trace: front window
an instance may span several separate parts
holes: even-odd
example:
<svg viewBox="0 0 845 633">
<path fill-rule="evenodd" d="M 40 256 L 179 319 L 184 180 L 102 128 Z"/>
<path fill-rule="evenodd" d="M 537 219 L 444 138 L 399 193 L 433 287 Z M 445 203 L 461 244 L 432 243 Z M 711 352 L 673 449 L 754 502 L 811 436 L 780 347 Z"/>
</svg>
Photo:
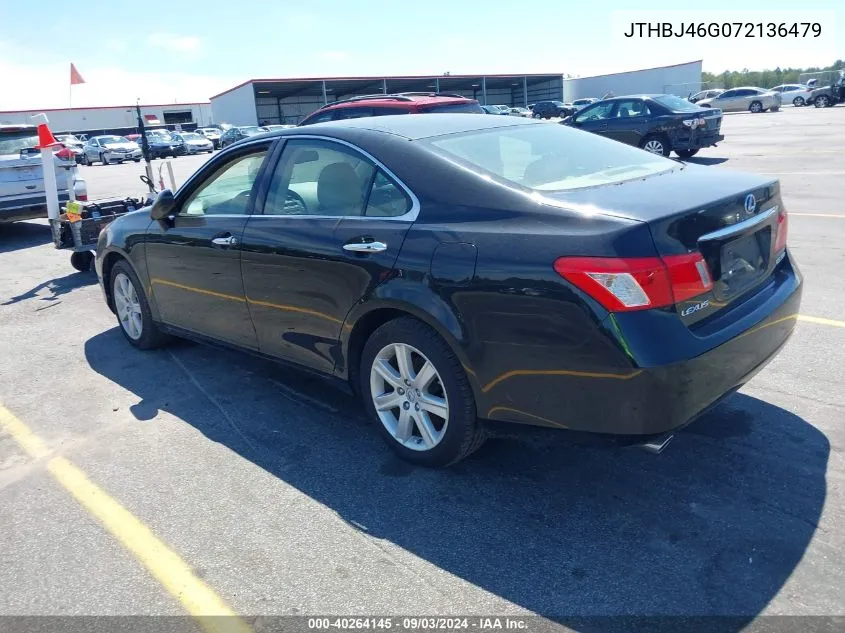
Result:
<svg viewBox="0 0 845 633">
<path fill-rule="evenodd" d="M 677 112 L 700 112 L 700 107 L 682 98 L 672 95 L 661 95 L 653 97 L 653 100 L 669 110 Z"/>
<path fill-rule="evenodd" d="M 562 191 L 616 183 L 669 171 L 679 166 L 672 161 L 606 138 L 560 125 L 534 124 L 469 132 L 464 134 L 438 137 L 426 141 L 450 158 L 471 167 L 478 168 L 501 180 L 538 191 Z"/>
<path fill-rule="evenodd" d="M 589 108 L 585 108 L 575 119 L 578 123 L 607 119 L 614 107 L 615 103 L 616 102 L 608 101 Z"/>
<path fill-rule="evenodd" d="M 188 216 L 217 215 L 239 215 L 246 214 L 252 189 L 267 152 L 263 149 L 234 159 L 226 164 L 202 184 L 188 197 L 180 213 Z"/>
<path fill-rule="evenodd" d="M 0 131 L 0 156 L 5 155 L 19 155 L 21 150 L 33 148 L 38 145 L 38 137 L 34 130 L 19 130 L 15 131 Z"/>
<path fill-rule="evenodd" d="M 183 133 L 180 138 L 185 141 L 189 141 L 193 140 L 194 141 L 199 140 L 201 141 L 206 139 L 202 135 L 195 133 Z"/>
<path fill-rule="evenodd" d="M 484 111 L 477 102 L 460 102 L 456 103 L 447 103 L 422 107 L 422 111 L 426 113 L 473 113 L 484 114 Z"/>
</svg>

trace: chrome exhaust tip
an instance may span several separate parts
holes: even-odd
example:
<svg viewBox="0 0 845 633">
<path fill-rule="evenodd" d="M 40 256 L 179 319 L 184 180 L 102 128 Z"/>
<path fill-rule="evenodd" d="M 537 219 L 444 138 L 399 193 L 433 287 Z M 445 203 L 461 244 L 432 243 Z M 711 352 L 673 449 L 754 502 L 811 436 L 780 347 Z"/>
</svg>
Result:
<svg viewBox="0 0 845 633">
<path fill-rule="evenodd" d="M 674 433 L 665 433 L 667 434 L 660 435 L 640 444 L 639 447 L 648 452 L 654 454 L 659 454 L 667 447 L 674 437 Z"/>
</svg>

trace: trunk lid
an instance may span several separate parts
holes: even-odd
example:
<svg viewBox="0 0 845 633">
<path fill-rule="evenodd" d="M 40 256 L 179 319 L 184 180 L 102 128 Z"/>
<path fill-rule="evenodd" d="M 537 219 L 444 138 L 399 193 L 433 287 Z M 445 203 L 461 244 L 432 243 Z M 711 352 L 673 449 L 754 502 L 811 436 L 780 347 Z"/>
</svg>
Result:
<svg viewBox="0 0 845 633">
<path fill-rule="evenodd" d="M 782 259 L 786 250 L 775 246 L 780 225 L 783 221 L 779 182 L 775 179 L 693 165 L 685 165 L 669 172 L 639 180 L 589 189 L 551 194 L 554 199 L 576 205 L 595 205 L 611 215 L 648 223 L 658 255 L 662 257 L 701 253 L 707 266 L 707 271 L 699 271 L 702 281 L 709 275 L 712 288 L 678 303 L 674 308 L 684 323 L 691 326 L 726 309 L 766 282 Z"/>
</svg>

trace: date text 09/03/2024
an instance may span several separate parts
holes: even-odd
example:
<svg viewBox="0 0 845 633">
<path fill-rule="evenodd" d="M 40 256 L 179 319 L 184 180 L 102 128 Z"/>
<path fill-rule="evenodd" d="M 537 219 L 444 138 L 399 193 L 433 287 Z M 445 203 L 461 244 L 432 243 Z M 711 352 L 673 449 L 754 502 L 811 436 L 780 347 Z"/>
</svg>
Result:
<svg viewBox="0 0 845 633">
<path fill-rule="evenodd" d="M 688 22 L 630 22 L 623 33 L 625 38 L 680 38 L 684 37 L 717 38 L 817 38 L 822 35 L 822 25 L 817 22 L 770 23 L 760 22 Z"/>
</svg>

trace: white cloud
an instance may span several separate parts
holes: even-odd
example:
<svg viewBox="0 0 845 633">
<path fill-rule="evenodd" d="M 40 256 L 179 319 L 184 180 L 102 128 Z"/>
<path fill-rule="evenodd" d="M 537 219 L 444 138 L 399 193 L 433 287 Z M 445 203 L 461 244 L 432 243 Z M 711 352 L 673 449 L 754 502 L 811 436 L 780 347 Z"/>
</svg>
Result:
<svg viewBox="0 0 845 633">
<path fill-rule="evenodd" d="M 244 77 L 200 75 L 175 72 L 134 72 L 112 66 L 100 66 L 94 67 L 85 65 L 77 67 L 87 83 L 72 86 L 73 107 L 123 105 L 134 104 L 137 97 L 143 103 L 204 102 L 211 96 L 234 86 L 243 81 Z M 23 64 L 10 61 L 8 57 L 0 57 L 0 75 L 3 79 L 3 89 L 0 93 L 0 111 L 67 107 L 69 94 L 69 72 L 67 63 L 41 64 Z"/>
<path fill-rule="evenodd" d="M 186 36 L 169 33 L 151 33 L 147 39 L 147 44 L 151 46 L 172 52 L 196 54 L 200 52 L 202 45 L 201 39 L 195 36 Z"/>
</svg>

